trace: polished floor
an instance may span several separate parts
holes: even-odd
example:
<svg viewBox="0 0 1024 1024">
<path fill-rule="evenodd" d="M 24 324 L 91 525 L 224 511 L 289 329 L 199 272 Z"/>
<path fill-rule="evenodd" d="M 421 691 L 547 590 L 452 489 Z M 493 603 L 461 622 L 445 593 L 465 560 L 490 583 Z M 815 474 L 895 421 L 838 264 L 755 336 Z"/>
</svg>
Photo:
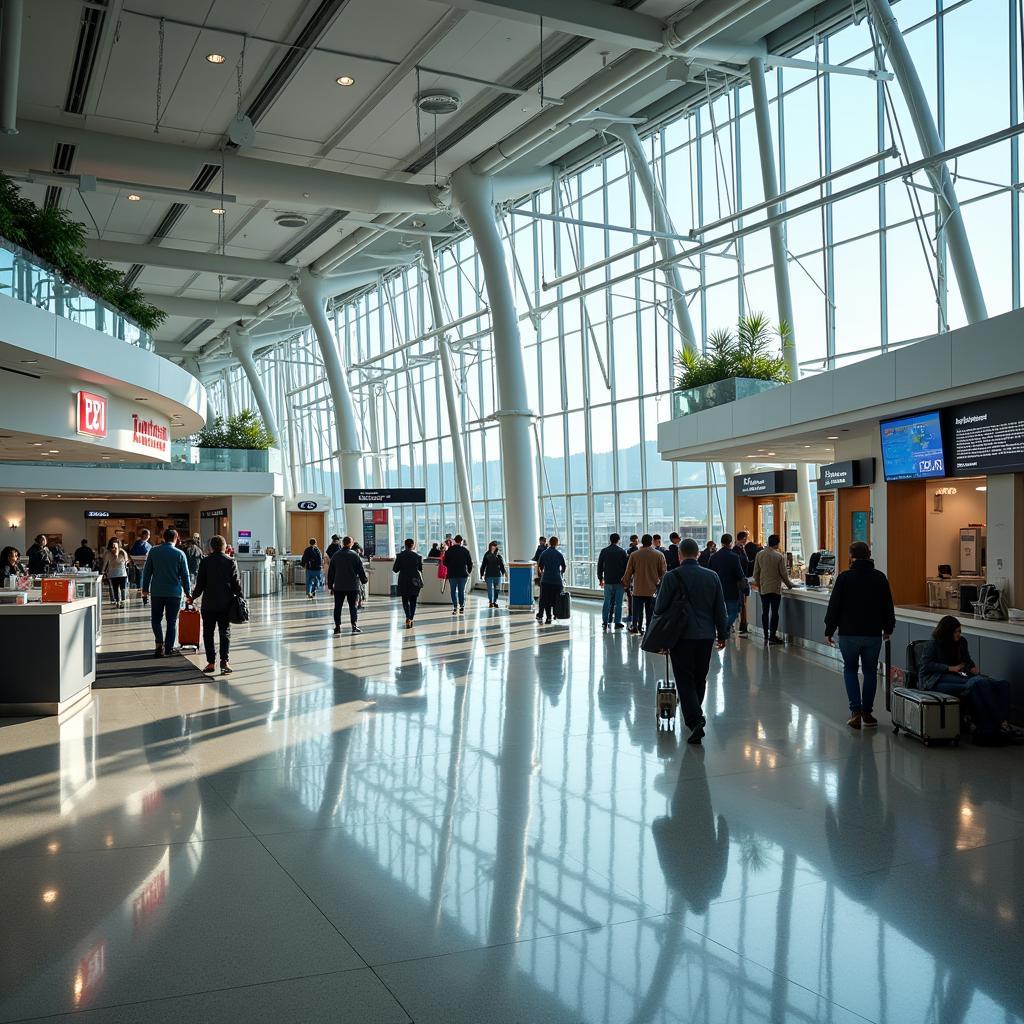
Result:
<svg viewBox="0 0 1024 1024">
<path fill-rule="evenodd" d="M 888 730 L 850 733 L 840 677 L 815 657 L 735 639 L 714 661 L 703 749 L 656 730 L 653 692 L 665 665 L 621 632 L 602 635 L 596 607 L 579 601 L 570 624 L 545 627 L 472 599 L 463 621 L 442 607 L 425 607 L 412 633 L 400 628 L 401 610 L 384 601 L 367 609 L 360 637 L 332 637 L 326 603 L 314 607 L 297 595 L 252 602 L 253 622 L 235 630 L 234 674 L 190 685 L 101 691 L 67 719 L 0 720 L 0 1021 L 363 1024 L 594 1024 L 637 1022 L 1003 1023 L 1024 1020 L 1024 778 L 1019 749 L 927 749 Z M 141 608 L 107 614 L 105 649 L 150 645 Z"/>
</svg>

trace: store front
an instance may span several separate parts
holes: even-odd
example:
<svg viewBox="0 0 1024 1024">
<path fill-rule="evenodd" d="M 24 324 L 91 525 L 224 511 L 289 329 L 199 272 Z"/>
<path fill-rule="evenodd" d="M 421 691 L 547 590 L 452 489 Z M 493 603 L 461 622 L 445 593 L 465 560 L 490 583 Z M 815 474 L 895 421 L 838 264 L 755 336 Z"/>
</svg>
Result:
<svg viewBox="0 0 1024 1024">
<path fill-rule="evenodd" d="M 735 476 L 733 501 L 736 532 L 746 531 L 757 544 L 766 547 L 769 535 L 778 534 L 782 539 L 782 548 L 786 548 L 789 535 L 789 522 L 795 508 L 797 481 L 797 472 L 793 469 L 786 469 L 742 474 Z"/>
<path fill-rule="evenodd" d="M 871 486 L 875 481 L 875 458 L 866 458 L 826 464 L 820 467 L 818 481 L 818 542 L 820 551 L 844 553 L 854 541 L 872 542 L 873 515 L 871 501 Z"/>
</svg>

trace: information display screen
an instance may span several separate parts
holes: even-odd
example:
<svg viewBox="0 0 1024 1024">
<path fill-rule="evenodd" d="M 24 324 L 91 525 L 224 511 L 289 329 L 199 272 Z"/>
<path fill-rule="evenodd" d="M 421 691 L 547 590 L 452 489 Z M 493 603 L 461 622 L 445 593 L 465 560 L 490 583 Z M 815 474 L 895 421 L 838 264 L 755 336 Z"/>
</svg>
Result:
<svg viewBox="0 0 1024 1024">
<path fill-rule="evenodd" d="M 1024 396 L 1017 394 L 1008 396 L 980 401 L 956 407 L 951 416 L 951 458 L 955 475 L 968 475 L 1017 472 L 1024 471 Z"/>
<path fill-rule="evenodd" d="M 887 481 L 944 477 L 946 474 L 941 419 L 937 410 L 880 422 L 884 476 Z"/>
</svg>

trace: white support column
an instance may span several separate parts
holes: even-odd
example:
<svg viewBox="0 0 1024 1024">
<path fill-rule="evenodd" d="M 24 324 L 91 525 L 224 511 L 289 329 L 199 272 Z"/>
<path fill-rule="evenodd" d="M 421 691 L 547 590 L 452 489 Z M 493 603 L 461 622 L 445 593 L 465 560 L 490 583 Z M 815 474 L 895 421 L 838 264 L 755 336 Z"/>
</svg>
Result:
<svg viewBox="0 0 1024 1024">
<path fill-rule="evenodd" d="M 232 351 L 242 367 L 267 430 L 272 434 L 279 445 L 281 436 L 273 406 L 257 370 L 253 356 L 253 344 L 248 332 L 234 324 L 229 331 Z M 284 550 L 286 531 L 285 505 L 283 497 L 275 495 L 273 499 L 275 506 L 275 546 L 280 550 Z"/>
<path fill-rule="evenodd" d="M 371 385 L 367 390 L 366 400 L 369 418 L 369 424 L 370 444 L 373 455 L 371 466 L 371 486 L 378 489 L 383 487 L 383 475 L 380 454 L 378 393 L 376 385 Z"/>
<path fill-rule="evenodd" d="M 17 112 L 23 24 L 23 0 L 4 0 L 0 14 L 0 94 L 0 133 L 7 135 L 18 135 L 17 120 Z"/>
<path fill-rule="evenodd" d="M 235 416 L 237 412 L 235 397 L 232 387 L 230 370 L 226 368 L 221 371 L 222 383 L 226 398 L 226 407 L 228 417 Z"/>
<path fill-rule="evenodd" d="M 749 63 L 753 103 L 765 200 L 770 200 L 778 197 L 779 189 L 763 61 L 759 58 L 752 58 Z M 800 373 L 787 259 L 786 225 L 780 222 L 769 227 L 780 327 L 783 322 L 789 331 L 784 347 L 784 353 L 793 381 L 800 380 Z M 801 534 L 801 546 L 805 562 L 815 544 L 814 531 L 815 519 L 811 500 L 809 466 L 805 463 L 797 463 L 798 482 L 797 495 L 797 511 Z M 766 214 L 770 219 L 783 211 L 782 204 L 775 203 L 767 209 Z M 788 548 L 788 538 L 783 537 L 783 546 Z"/>
<path fill-rule="evenodd" d="M 495 217 L 490 180 L 465 166 L 454 173 L 453 180 L 454 194 L 463 217 L 471 230 L 483 269 L 492 323 L 495 365 L 499 408 L 494 414 L 500 429 L 505 506 L 508 531 L 506 556 L 515 561 L 531 561 L 538 535 L 537 516 L 537 493 L 531 437 L 533 414 L 529 409 L 524 365 L 518 321 L 511 282 Z"/>
<path fill-rule="evenodd" d="M 943 152 L 946 146 L 940 136 L 921 81 L 909 50 L 887 0 L 867 0 L 867 5 L 908 106 L 922 153 L 927 157 Z M 944 224 L 944 231 L 968 323 L 975 323 L 987 318 L 987 311 L 971 248 L 951 177 L 944 161 L 930 166 L 927 171 L 938 198 L 939 208 Z"/>
<path fill-rule="evenodd" d="M 470 484 L 463 441 L 462 424 L 458 412 L 454 371 L 447 332 L 437 336 L 439 359 L 451 437 L 451 447 L 455 469 L 459 503 L 462 519 L 462 530 L 467 546 L 476 559 L 480 558 Z M 432 243 L 429 238 L 423 238 L 421 244 L 424 268 L 427 278 L 431 302 L 433 329 L 438 329 L 446 323 L 442 301 L 441 285 L 436 265 Z"/>
<path fill-rule="evenodd" d="M 314 329 L 325 370 L 333 407 L 336 429 L 337 453 L 340 465 L 342 491 L 346 488 L 358 489 L 363 487 L 362 444 L 358 428 L 353 400 L 349 389 L 347 375 L 326 314 L 325 304 L 331 287 L 330 279 L 319 278 L 305 269 L 300 272 L 298 283 L 298 295 Z M 344 505 L 345 532 L 353 538 L 361 537 L 362 515 L 360 505 Z"/>
<path fill-rule="evenodd" d="M 656 181 L 641 140 L 633 124 L 612 122 L 601 130 L 622 140 L 634 174 L 640 185 L 651 213 L 655 231 L 665 234 L 675 233 L 664 197 Z M 677 328 L 682 336 L 684 347 L 692 350 L 696 348 L 695 331 L 688 309 L 679 264 L 673 263 L 663 269 L 663 274 L 672 299 Z M 674 240 L 660 236 L 658 243 L 663 259 L 670 259 L 678 255 L 679 250 Z"/>
</svg>

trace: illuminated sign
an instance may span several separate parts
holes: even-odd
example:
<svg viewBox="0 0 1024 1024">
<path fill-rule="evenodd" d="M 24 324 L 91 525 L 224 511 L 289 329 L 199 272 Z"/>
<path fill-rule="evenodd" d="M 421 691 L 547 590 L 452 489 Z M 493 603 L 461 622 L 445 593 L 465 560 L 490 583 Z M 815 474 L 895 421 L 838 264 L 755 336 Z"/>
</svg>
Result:
<svg viewBox="0 0 1024 1024">
<path fill-rule="evenodd" d="M 107 437 L 107 401 L 105 397 L 81 390 L 77 395 L 77 433 L 85 435 L 102 438 Z"/>
<path fill-rule="evenodd" d="M 302 500 L 297 503 L 298 509 L 304 511 L 313 511 L 318 507 L 318 503 L 316 501 L 308 500 Z"/>
<path fill-rule="evenodd" d="M 344 504 L 357 505 L 421 504 L 426 502 L 426 488 L 399 488 L 387 490 L 365 489 L 357 489 L 345 488 L 344 493 Z"/>
<path fill-rule="evenodd" d="M 138 414 L 132 414 L 133 430 L 133 443 L 142 447 L 152 449 L 162 454 L 167 454 L 169 447 L 169 427 L 159 425 L 152 420 L 140 418 Z"/>
</svg>

